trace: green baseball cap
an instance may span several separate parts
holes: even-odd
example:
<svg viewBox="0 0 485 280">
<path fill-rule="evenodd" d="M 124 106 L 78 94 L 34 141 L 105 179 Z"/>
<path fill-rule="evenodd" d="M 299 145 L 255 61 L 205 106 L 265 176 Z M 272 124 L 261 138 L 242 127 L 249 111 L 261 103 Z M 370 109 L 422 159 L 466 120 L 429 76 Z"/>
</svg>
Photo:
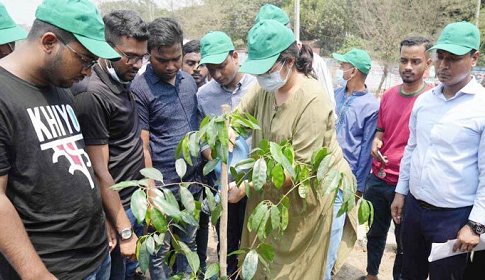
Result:
<svg viewBox="0 0 485 280">
<path fill-rule="evenodd" d="M 255 23 L 257 23 L 264 20 L 275 20 L 279 22 L 284 25 L 287 25 L 290 21 L 290 20 L 287 14 L 280 8 L 271 4 L 266 4 L 260 8 L 255 20 Z"/>
<path fill-rule="evenodd" d="M 37 19 L 48 23 L 72 33 L 81 44 L 92 53 L 100 58 L 111 59 L 120 59 L 119 55 L 105 40 L 105 28 L 101 16 L 93 3 L 87 0 L 45 0 L 37 9 L 35 15 Z"/>
<path fill-rule="evenodd" d="M 8 13 L 4 4 L 0 3 L 0 45 L 6 44 L 12 42 L 24 39 L 27 37 L 27 32 L 18 26 L 11 18 Z"/>
<path fill-rule="evenodd" d="M 438 40 L 434 46 L 430 48 L 430 50 L 437 49 L 443 50 L 452 53 L 456 55 L 463 55 L 469 52 L 473 49 L 475 50 L 479 50 L 480 40 L 480 32 L 476 26 L 468 22 L 463 21 L 463 22 L 450 23 L 445 27 L 440 35 Z"/>
<path fill-rule="evenodd" d="M 295 37 L 292 31 L 279 22 L 274 20 L 264 20 L 253 26 L 249 32 L 247 42 L 248 56 L 239 71 L 256 75 L 262 74 L 270 70 L 273 65 L 274 65 L 280 54 L 296 41 Z"/>
<path fill-rule="evenodd" d="M 213 31 L 215 32 L 210 32 L 203 37 L 200 42 L 201 48 L 201 60 L 199 64 L 207 64 L 205 63 L 214 64 L 219 64 L 224 62 L 229 52 L 235 49 L 233 44 L 231 40 L 228 35 L 223 32 L 217 31 Z"/>
<path fill-rule="evenodd" d="M 341 62 L 344 62 L 352 64 L 353 66 L 366 75 L 368 74 L 371 68 L 371 59 L 369 55 L 366 51 L 359 49 L 352 49 L 352 50 L 348 52 L 343 55 L 335 53 L 331 55 L 337 60 Z"/>
</svg>

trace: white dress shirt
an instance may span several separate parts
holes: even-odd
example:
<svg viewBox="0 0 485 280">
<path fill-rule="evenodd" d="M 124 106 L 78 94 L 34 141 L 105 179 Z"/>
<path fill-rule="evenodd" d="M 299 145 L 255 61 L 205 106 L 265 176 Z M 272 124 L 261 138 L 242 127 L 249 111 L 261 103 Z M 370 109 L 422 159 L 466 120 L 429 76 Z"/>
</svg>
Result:
<svg viewBox="0 0 485 280">
<path fill-rule="evenodd" d="M 485 225 L 485 90 L 474 78 L 453 97 L 447 100 L 442 92 L 443 85 L 441 84 L 429 91 L 422 94 L 416 101 L 412 111 L 409 125 L 410 135 L 400 166 L 400 176 L 395 192 L 406 195 L 409 190 L 415 198 L 439 207 L 456 208 L 474 205 L 469 219 Z"/>
</svg>

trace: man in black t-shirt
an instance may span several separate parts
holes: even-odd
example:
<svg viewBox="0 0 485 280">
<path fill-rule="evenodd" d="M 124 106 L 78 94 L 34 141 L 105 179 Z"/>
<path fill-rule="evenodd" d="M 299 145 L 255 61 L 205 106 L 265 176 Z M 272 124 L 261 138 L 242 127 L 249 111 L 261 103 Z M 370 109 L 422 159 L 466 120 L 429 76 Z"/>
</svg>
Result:
<svg viewBox="0 0 485 280">
<path fill-rule="evenodd" d="M 76 113 L 79 119 L 88 154 L 91 160 L 97 181 L 99 185 L 107 215 L 119 237 L 119 244 L 111 253 L 112 262 L 111 271 L 111 279 L 119 280 L 126 279 L 133 279 L 137 263 L 131 261 L 125 262 L 126 257 L 135 258 L 135 253 L 137 237 L 143 234 L 143 225 L 138 223 L 130 207 L 131 197 L 136 187 L 122 189 L 119 193 L 108 188 L 122 181 L 143 179 L 139 171 L 145 167 L 143 148 L 136 104 L 132 94 L 128 89 L 129 85 L 141 67 L 144 59 L 148 59 L 147 48 L 148 32 L 146 24 L 134 11 L 121 10 L 112 12 L 103 18 L 106 27 L 105 34 L 106 39 L 122 57 L 119 61 L 113 62 L 101 58 L 94 67 L 91 77 L 87 77 L 80 83 L 74 85 L 71 90 L 75 97 Z M 146 165 L 151 167 L 151 161 L 148 156 Z"/>
<path fill-rule="evenodd" d="M 94 178 L 91 162 L 86 152 L 80 126 L 73 109 L 73 98 L 67 88 L 91 74 L 91 68 L 98 58 L 119 59 L 119 55 L 104 40 L 104 23 L 95 7 L 89 0 L 45 0 L 36 10 L 36 18 L 25 42 L 12 53 L 0 61 L 0 155 L 0 279 L 96 279 L 103 280 L 109 277 L 110 259 L 108 253 L 105 222 L 100 193 Z"/>
</svg>

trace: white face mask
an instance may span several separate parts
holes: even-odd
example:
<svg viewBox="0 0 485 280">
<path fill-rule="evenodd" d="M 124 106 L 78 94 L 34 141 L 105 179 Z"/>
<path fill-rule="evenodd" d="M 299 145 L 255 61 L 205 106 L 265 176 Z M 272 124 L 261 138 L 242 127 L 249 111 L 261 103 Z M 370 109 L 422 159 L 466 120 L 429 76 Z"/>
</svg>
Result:
<svg viewBox="0 0 485 280">
<path fill-rule="evenodd" d="M 112 66 L 111 61 L 106 60 L 106 67 L 108 72 L 113 79 L 118 82 L 122 84 L 130 84 L 130 81 L 124 81 L 119 78 L 115 70 Z"/>
<path fill-rule="evenodd" d="M 291 72 L 291 68 L 288 72 L 286 78 L 282 81 L 280 73 L 286 61 L 285 61 L 279 70 L 272 73 L 268 74 L 257 75 L 256 77 L 261 88 L 269 92 L 274 92 L 281 88 L 281 87 L 285 85 Z"/>
<path fill-rule="evenodd" d="M 337 84 L 343 87 L 346 87 L 347 82 L 352 78 L 345 80 L 343 77 L 344 73 L 348 71 L 353 70 L 353 68 L 346 70 L 338 69 L 336 75 L 337 73 Z"/>
</svg>

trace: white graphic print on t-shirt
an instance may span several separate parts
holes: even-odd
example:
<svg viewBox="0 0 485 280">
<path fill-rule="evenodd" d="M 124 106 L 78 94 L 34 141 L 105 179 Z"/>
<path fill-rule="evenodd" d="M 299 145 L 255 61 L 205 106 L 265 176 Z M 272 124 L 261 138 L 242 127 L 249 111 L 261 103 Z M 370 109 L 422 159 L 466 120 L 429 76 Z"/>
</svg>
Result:
<svg viewBox="0 0 485 280">
<path fill-rule="evenodd" d="M 91 188 L 94 188 L 94 183 L 87 167 L 91 167 L 91 162 L 86 152 L 82 149 L 78 148 L 76 142 L 83 139 L 79 123 L 71 106 L 62 104 L 64 105 L 42 106 L 26 109 L 31 120 L 40 143 L 41 150 L 45 150 L 52 149 L 54 152 L 52 156 L 53 164 L 57 163 L 60 156 L 65 156 L 70 164 L 69 173 L 73 174 L 76 170 L 82 172 L 89 181 Z"/>
</svg>

